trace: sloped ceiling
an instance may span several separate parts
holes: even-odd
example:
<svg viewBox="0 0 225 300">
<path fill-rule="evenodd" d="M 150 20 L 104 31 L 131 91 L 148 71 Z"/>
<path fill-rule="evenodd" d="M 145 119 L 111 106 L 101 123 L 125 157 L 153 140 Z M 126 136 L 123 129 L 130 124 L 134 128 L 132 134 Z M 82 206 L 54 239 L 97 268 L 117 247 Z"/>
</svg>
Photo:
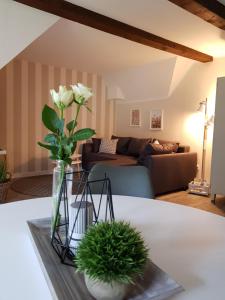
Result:
<svg viewBox="0 0 225 300">
<path fill-rule="evenodd" d="M 21 57 L 47 63 L 86 70 L 99 73 L 112 71 L 150 63 L 159 60 L 174 57 L 174 55 L 126 40 L 77 23 L 62 19 L 45 33 L 31 45 L 26 50 Z M 221 57 L 225 56 L 225 32 L 215 27 L 192 14 L 166 0 L 142 0 L 138 1 L 134 0 L 69 0 L 71 2 L 145 30 L 176 42 L 180 43 L 211 55 L 215 57 Z"/>
<path fill-rule="evenodd" d="M 61 19 L 50 28 L 21 53 L 18 58 L 75 69 L 102 74 L 111 88 L 112 94 L 119 95 L 129 101 L 140 101 L 166 98 L 171 94 L 192 64 L 196 62 L 175 56 L 166 52 L 157 50 L 86 26 L 66 20 Z M 166 0 L 94 0 L 69 0 L 73 3 L 145 30 L 176 42 L 217 57 L 225 57 L 225 32 L 217 28 Z"/>
<path fill-rule="evenodd" d="M 1 43 L 0 50 L 0 69 L 5 65 L 26 47 L 51 26 L 59 19 L 58 17 L 45 13 L 21 4 L 15 2 L 11 0 L 0 0 L 0 39 Z"/>
<path fill-rule="evenodd" d="M 59 21 L 29 46 L 20 56 L 20 58 L 39 61 L 43 63 L 77 69 L 85 71 L 101 73 L 109 72 L 119 70 L 149 63 L 166 58 L 173 57 L 173 55 L 166 52 L 161 51 L 109 34 L 68 20 L 60 19 Z"/>
</svg>

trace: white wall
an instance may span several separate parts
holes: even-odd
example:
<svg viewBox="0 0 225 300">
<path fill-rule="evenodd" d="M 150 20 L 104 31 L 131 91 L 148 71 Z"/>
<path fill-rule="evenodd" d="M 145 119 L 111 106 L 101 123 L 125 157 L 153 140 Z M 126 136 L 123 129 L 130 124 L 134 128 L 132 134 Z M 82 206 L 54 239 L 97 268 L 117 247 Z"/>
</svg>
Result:
<svg viewBox="0 0 225 300">
<path fill-rule="evenodd" d="M 198 155 L 199 165 L 201 160 L 203 125 L 203 117 L 195 112 L 198 106 L 198 103 L 207 97 L 209 102 L 209 114 L 214 112 L 215 99 L 216 81 L 217 77 L 225 75 L 225 58 L 220 58 L 211 63 L 204 64 L 198 63 L 192 63 L 191 60 L 188 66 L 182 59 L 177 59 L 176 68 L 181 72 L 180 78 L 178 73 L 174 72 L 178 82 L 182 76 L 182 79 L 177 86 L 174 87 L 167 99 L 132 103 L 125 102 L 117 102 L 115 116 L 114 133 L 121 136 L 154 137 L 177 141 L 191 146 L 191 151 L 197 151 Z M 164 109 L 164 130 L 160 131 L 153 131 L 149 130 L 149 112 L 154 108 Z M 129 113 L 131 108 L 137 108 L 138 106 L 141 110 L 142 116 L 142 127 L 129 127 Z M 207 159 L 206 175 L 209 180 L 210 175 L 211 154 L 212 134 L 212 129 L 208 131 Z M 184 65 L 181 69 L 178 64 Z M 185 64 L 185 74 L 183 71 Z"/>
<path fill-rule="evenodd" d="M 217 82 L 216 105 L 216 112 L 214 130 L 213 146 L 212 159 L 212 166 L 211 189 L 212 197 L 217 194 L 225 195 L 225 186 L 224 182 L 225 174 L 225 161 L 224 156 L 225 150 L 224 129 L 225 103 L 224 99 L 225 91 L 225 77 L 220 77 Z"/>
<path fill-rule="evenodd" d="M 59 19 L 58 17 L 38 10 L 19 3 L 15 2 L 11 0 L 0 0 L 0 39 L 1 43 L 0 50 L 0 69 L 5 65 L 24 49 L 33 41 L 52 25 Z"/>
<path fill-rule="evenodd" d="M 124 98 L 129 101 L 144 101 L 149 100 L 166 98 L 169 93 L 175 65 L 176 63 L 176 56 L 166 59 L 136 67 L 129 68 L 120 71 L 104 74 L 104 77 L 109 86 L 115 86 L 119 88 Z"/>
</svg>

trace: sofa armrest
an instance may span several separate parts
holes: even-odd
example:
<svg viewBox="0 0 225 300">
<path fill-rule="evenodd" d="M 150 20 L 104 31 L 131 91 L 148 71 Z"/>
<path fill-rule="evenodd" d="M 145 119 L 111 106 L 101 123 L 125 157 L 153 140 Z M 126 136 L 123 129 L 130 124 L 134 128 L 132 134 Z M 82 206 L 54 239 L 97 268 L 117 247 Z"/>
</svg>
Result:
<svg viewBox="0 0 225 300">
<path fill-rule="evenodd" d="M 183 153 L 168 154 L 158 155 L 149 155 L 145 158 L 144 165 L 149 168 L 151 176 L 153 186 L 156 194 L 160 194 L 175 190 L 183 189 L 187 187 L 189 182 L 190 182 L 195 178 L 197 171 L 197 153 L 193 152 L 187 152 Z"/>
<path fill-rule="evenodd" d="M 177 153 L 181 153 L 190 152 L 190 146 L 186 145 L 179 145 L 177 152 Z"/>
<path fill-rule="evenodd" d="M 84 143 L 82 146 L 82 156 L 84 156 L 91 152 L 93 152 L 93 143 Z"/>
</svg>

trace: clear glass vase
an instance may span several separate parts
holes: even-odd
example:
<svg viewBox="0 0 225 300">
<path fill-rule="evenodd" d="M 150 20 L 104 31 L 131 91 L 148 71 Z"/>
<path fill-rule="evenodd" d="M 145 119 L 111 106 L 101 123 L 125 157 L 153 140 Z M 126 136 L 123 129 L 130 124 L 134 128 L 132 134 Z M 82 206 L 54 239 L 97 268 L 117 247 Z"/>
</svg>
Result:
<svg viewBox="0 0 225 300">
<path fill-rule="evenodd" d="M 56 166 L 53 171 L 53 175 L 52 196 L 52 206 L 51 227 L 51 235 L 52 237 L 54 227 L 55 225 L 59 225 L 64 215 L 64 207 L 63 202 L 61 202 L 57 219 L 56 221 L 56 217 L 57 211 L 61 188 L 63 181 L 64 175 L 66 174 L 67 193 L 68 203 L 70 206 L 70 202 L 72 197 L 72 192 L 73 172 L 73 168 L 69 165 L 65 165 L 65 162 L 61 160 L 57 160 L 56 162 Z M 64 196 L 62 193 L 62 199 L 61 201 L 65 201 Z"/>
</svg>

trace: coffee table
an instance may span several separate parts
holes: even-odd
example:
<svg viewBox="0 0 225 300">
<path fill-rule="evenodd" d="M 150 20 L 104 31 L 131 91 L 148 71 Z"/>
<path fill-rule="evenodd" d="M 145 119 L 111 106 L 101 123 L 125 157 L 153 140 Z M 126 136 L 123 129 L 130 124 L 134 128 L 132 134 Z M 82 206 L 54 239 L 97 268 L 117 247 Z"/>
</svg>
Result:
<svg viewBox="0 0 225 300">
<path fill-rule="evenodd" d="M 150 248 L 150 255 L 152 260 L 185 288 L 185 291 L 171 298 L 175 300 L 224 300 L 225 288 L 224 282 L 225 274 L 225 218 L 217 215 L 189 207 L 156 200 L 122 196 L 113 196 L 115 214 L 116 218 L 128 220 L 140 230 Z M 0 252 L 0 300 L 50 300 L 52 297 L 34 250 L 28 231 L 26 220 L 49 217 L 51 209 L 51 198 L 41 198 L 0 205 L 0 239 L 1 243 Z"/>
</svg>

